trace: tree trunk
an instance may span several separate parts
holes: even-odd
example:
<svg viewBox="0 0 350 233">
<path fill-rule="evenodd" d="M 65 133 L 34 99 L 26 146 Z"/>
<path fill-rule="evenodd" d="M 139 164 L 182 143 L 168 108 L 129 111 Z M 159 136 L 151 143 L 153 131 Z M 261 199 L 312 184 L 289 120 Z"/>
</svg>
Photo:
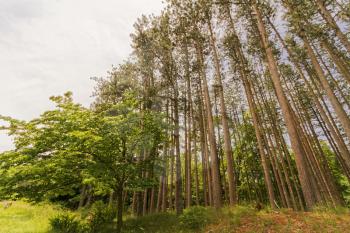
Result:
<svg viewBox="0 0 350 233">
<path fill-rule="evenodd" d="M 307 207 L 310 208 L 315 204 L 315 197 L 313 192 L 311 188 L 311 184 L 309 178 L 309 174 L 305 159 L 307 156 L 298 133 L 298 128 L 294 118 L 294 114 L 288 103 L 288 101 L 284 93 L 279 74 L 277 66 L 264 24 L 261 14 L 255 1 L 253 4 L 253 10 L 255 14 L 257 21 L 258 25 L 258 29 L 261 37 L 263 47 L 265 51 L 269 70 L 272 80 L 277 96 L 279 102 L 282 110 L 284 119 L 286 124 L 288 133 L 290 137 L 291 144 L 294 152 L 299 175 L 299 177 L 303 192 Z"/>
<path fill-rule="evenodd" d="M 221 194 L 220 180 L 219 167 L 217 150 L 216 145 L 214 126 L 212 112 L 212 106 L 210 100 L 209 91 L 206 77 L 203 65 L 204 64 L 204 60 L 201 48 L 197 47 L 197 52 L 200 60 L 201 68 L 201 76 L 203 87 L 202 87 L 204 94 L 204 100 L 206 109 L 207 117 L 208 129 L 208 133 L 210 145 L 211 171 L 212 184 L 213 196 L 214 207 L 219 209 L 222 205 Z"/>
<path fill-rule="evenodd" d="M 334 48 L 327 42 L 329 41 L 321 41 L 320 43 L 321 45 L 327 52 L 336 66 L 338 70 L 338 71 L 349 84 L 350 84 L 350 72 L 346 64 L 345 65 L 341 59 L 338 55 L 334 53 Z"/>
<path fill-rule="evenodd" d="M 198 101 L 199 99 L 198 108 L 198 119 L 199 123 L 200 139 L 201 152 L 202 168 L 203 192 L 204 206 L 208 206 L 210 201 L 208 196 L 210 191 L 209 185 L 210 179 L 210 174 L 208 169 L 207 156 L 208 158 L 207 140 L 204 127 L 204 118 L 203 116 L 205 115 L 203 111 L 202 91 L 200 89 L 201 83 L 199 78 L 199 82 L 197 87 Z"/>
<path fill-rule="evenodd" d="M 329 99 L 341 123 L 348 138 L 350 139 L 350 121 L 349 117 L 345 111 L 337 98 L 334 93 L 322 69 L 312 48 L 305 36 L 301 35 L 301 37 L 303 41 L 314 68 L 319 78 L 319 80 Z"/>
<path fill-rule="evenodd" d="M 316 3 L 320 11 L 320 12 L 324 19 L 330 27 L 331 28 L 334 30 L 337 36 L 347 50 L 350 55 L 350 43 L 348 39 L 345 34 L 341 31 L 335 20 L 334 20 L 332 16 L 324 4 L 324 1 L 319 0 L 315 0 Z"/>
<path fill-rule="evenodd" d="M 186 206 L 187 208 L 191 206 L 192 198 L 192 192 L 191 165 L 191 152 L 192 148 L 191 143 L 191 123 L 192 125 L 191 118 L 192 99 L 191 88 L 190 66 L 188 47 L 187 46 L 187 40 L 186 40 L 184 48 L 185 56 L 185 62 L 186 82 L 187 102 L 186 110 L 187 114 L 183 117 L 187 118 L 187 128 L 185 134 L 187 135 L 185 141 L 186 139 L 186 146 L 185 144 L 186 150 L 186 159 L 185 157 L 186 165 L 185 167 L 186 171 Z"/>
<path fill-rule="evenodd" d="M 117 229 L 116 231 L 117 233 L 121 233 L 122 228 L 123 224 L 123 186 L 121 185 L 120 184 L 117 190 L 116 189 L 117 201 Z"/>
<path fill-rule="evenodd" d="M 248 103 L 250 114 L 251 112 L 255 133 L 258 144 L 258 148 L 261 159 L 262 164 L 264 173 L 264 180 L 268 191 L 269 201 L 272 208 L 276 208 L 274 191 L 273 190 L 273 186 L 270 175 L 270 171 L 269 162 L 266 157 L 262 136 L 262 132 L 260 130 L 261 125 L 258 118 L 257 111 L 256 113 L 257 108 L 254 102 L 254 99 L 249 78 L 249 74 L 247 74 L 248 67 L 248 63 L 241 49 L 241 45 L 239 39 L 237 35 L 229 7 L 227 7 L 226 12 L 228 15 L 230 25 L 234 34 L 236 41 L 235 46 L 235 51 L 239 59 L 239 70 L 241 80 L 242 78 L 243 85 Z"/>
<path fill-rule="evenodd" d="M 195 127 L 194 125 L 193 135 L 194 137 L 194 151 L 193 156 L 194 154 L 195 171 L 195 182 L 196 200 L 196 204 L 198 207 L 199 203 L 199 182 L 198 165 L 197 147 L 197 146 L 196 125 Z"/>
<path fill-rule="evenodd" d="M 269 19 L 269 23 L 275 32 L 282 45 L 285 49 L 287 51 L 288 55 L 295 67 L 298 73 L 305 83 L 318 110 L 321 116 L 321 117 L 329 129 L 332 136 L 336 142 L 341 153 L 340 154 L 343 159 L 345 163 L 347 168 L 350 169 L 350 153 L 340 133 L 337 128 L 336 124 L 333 124 L 324 109 L 314 91 L 315 89 L 318 93 L 319 92 L 317 88 L 312 86 L 303 73 L 300 64 L 294 58 L 292 51 L 288 48 L 280 34 L 275 27 L 271 21 Z M 320 92 L 318 95 L 321 96 Z M 309 76 L 312 77 L 312 75 Z"/>
<path fill-rule="evenodd" d="M 79 200 L 78 210 L 82 208 L 84 204 L 86 197 L 86 190 L 87 188 L 85 184 L 84 184 L 81 189 L 80 194 L 80 202 Z"/>
<path fill-rule="evenodd" d="M 224 134 L 224 149 L 226 157 L 229 189 L 229 200 L 230 205 L 236 204 L 236 193 L 234 165 L 232 148 L 231 141 L 230 133 L 228 123 L 226 106 L 224 98 L 223 83 L 222 85 L 221 71 L 219 57 L 215 43 L 215 37 L 213 33 L 212 27 L 209 17 L 207 22 L 210 33 L 210 40 L 214 58 L 214 62 L 216 74 L 216 85 L 217 85 L 220 104 L 221 117 L 221 121 Z"/>
<path fill-rule="evenodd" d="M 178 93 L 177 80 L 174 80 L 175 83 L 174 88 L 174 125 L 175 129 L 174 130 L 175 152 L 176 181 L 175 186 L 175 208 L 176 212 L 178 215 L 182 213 L 183 209 L 182 190 L 182 181 L 181 168 L 180 147 L 180 134 L 179 129 L 180 131 L 179 120 L 179 116 L 178 97 Z"/>
</svg>

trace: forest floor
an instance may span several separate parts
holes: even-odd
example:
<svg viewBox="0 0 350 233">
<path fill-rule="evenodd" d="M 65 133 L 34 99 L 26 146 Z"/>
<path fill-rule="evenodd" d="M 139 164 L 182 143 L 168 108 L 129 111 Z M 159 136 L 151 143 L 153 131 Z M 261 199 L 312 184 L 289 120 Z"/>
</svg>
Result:
<svg viewBox="0 0 350 233">
<path fill-rule="evenodd" d="M 338 212 L 334 211 L 325 211 L 327 210 L 310 212 L 295 212 L 291 210 L 284 210 L 280 211 L 260 211 L 248 212 L 242 215 L 232 216 L 222 220 L 207 227 L 205 232 L 216 232 L 220 233 L 229 232 L 250 233 L 259 232 L 264 233 L 281 232 L 285 233 L 290 232 L 292 233 L 303 232 L 307 233 L 316 232 L 324 233 L 337 232 L 341 233 L 350 232 L 350 214 L 342 211 Z"/>
<path fill-rule="evenodd" d="M 131 233 L 193 233 L 197 232 L 206 233 L 227 233 L 231 232 L 248 233 L 297 232 L 315 232 L 326 233 L 331 232 L 350 233 L 350 212 L 346 209 L 329 210 L 325 209 L 318 209 L 312 212 L 303 213 L 290 210 L 281 210 L 277 211 L 269 210 L 256 211 L 253 207 L 240 206 L 233 208 L 226 208 L 219 212 L 211 215 L 209 220 L 199 226 L 184 225 L 183 220 L 172 213 L 155 214 L 140 218 L 125 217 L 124 232 Z M 1 204 L 0 209 L 0 233 L 40 233 L 49 232 L 50 228 L 48 219 L 64 211 L 50 204 L 31 205 L 24 202 L 14 202 L 11 206 L 5 209 Z M 105 227 L 99 232 L 113 232 L 115 223 Z M 187 216 L 187 222 L 192 223 L 197 220 L 192 216 Z"/>
<path fill-rule="evenodd" d="M 176 216 L 171 214 L 166 215 L 162 214 L 146 217 L 132 221 L 126 221 L 126 232 L 135 232 L 170 233 L 181 232 L 220 233 L 229 233 L 233 232 L 242 233 L 294 233 L 309 233 L 313 232 L 326 233 L 346 233 L 350 232 L 350 212 L 346 209 L 338 209 L 334 210 L 322 209 L 316 210 L 312 212 L 296 212 L 291 210 L 285 209 L 277 211 L 269 210 L 258 211 L 251 207 L 243 206 L 239 206 L 235 208 L 226 208 L 211 219 L 211 223 L 205 225 L 199 230 L 184 230 Z"/>
</svg>

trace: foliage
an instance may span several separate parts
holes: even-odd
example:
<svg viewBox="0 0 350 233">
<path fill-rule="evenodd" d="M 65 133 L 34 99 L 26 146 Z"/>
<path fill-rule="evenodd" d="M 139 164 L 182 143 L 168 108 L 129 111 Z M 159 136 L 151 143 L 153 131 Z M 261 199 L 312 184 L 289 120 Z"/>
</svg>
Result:
<svg viewBox="0 0 350 233">
<path fill-rule="evenodd" d="M 248 216 L 253 216 L 256 214 L 256 210 L 250 206 L 246 206 L 241 205 L 237 206 L 233 207 L 235 208 L 227 208 L 223 210 L 224 214 L 225 215 L 229 216 L 229 221 L 231 226 L 234 227 L 239 226 L 241 223 L 241 219 Z"/>
<path fill-rule="evenodd" d="M 149 232 L 160 233 L 171 233 L 178 232 L 180 231 L 179 226 L 179 220 L 178 216 L 174 213 L 170 212 L 164 212 L 166 213 L 161 213 L 151 214 L 140 218 L 130 217 L 125 220 L 124 229 L 123 233 L 124 232 L 129 233 L 145 233 Z"/>
<path fill-rule="evenodd" d="M 336 183 L 336 184 L 340 190 L 343 196 L 347 206 L 350 207 L 350 185 L 349 181 L 345 175 L 343 173 L 340 165 L 337 159 L 335 154 L 325 142 L 321 142 L 322 149 L 325 154 L 327 160 L 332 173 L 335 179 Z"/>
<path fill-rule="evenodd" d="M 346 17 L 348 9 L 343 2 L 323 4 L 321 0 L 309 1 L 279 1 L 271 4 L 267 1 L 244 1 L 240 4 L 224 0 L 166 0 L 167 5 L 160 16 L 143 17 L 136 22 L 132 39 L 133 55 L 131 60 L 113 68 L 106 78 L 95 78 L 97 85 L 93 93 L 95 101 L 90 109 L 74 103 L 71 92 L 51 98 L 57 107 L 30 121 L 23 121 L 0 116 L 8 125 L 0 127 L 14 137 L 16 150 L 0 153 L 0 198 L 12 199 L 25 198 L 34 201 L 50 200 L 74 208 L 95 201 L 117 196 L 118 209 L 109 208 L 101 201 L 93 205 L 86 219 L 91 232 L 100 232 L 102 225 L 114 225 L 113 220 L 117 215 L 117 232 L 121 230 L 123 205 L 133 201 L 133 211 L 138 215 L 175 207 L 178 217 L 172 214 L 158 214 L 128 221 L 126 230 L 156 231 L 160 221 L 175 227 L 160 226 L 167 230 L 196 231 L 214 224 L 218 212 L 202 207 L 187 208 L 181 216 L 184 205 L 203 204 L 218 207 L 229 200 L 231 204 L 257 201 L 262 203 L 270 202 L 271 207 L 288 207 L 296 210 L 307 209 L 332 200 L 334 206 L 343 205 L 338 189 L 349 206 L 350 200 L 348 141 L 350 137 L 348 107 L 350 73 L 348 69 L 350 45 L 343 30 L 344 19 L 335 16 Z M 239 228 L 244 218 L 264 219 L 257 226 L 269 230 L 276 221 L 263 211 L 255 214 L 253 208 L 237 207 L 223 214 L 226 225 Z M 69 213 L 52 218 L 51 223 L 54 229 L 65 232 L 80 231 L 83 224 Z M 335 153 L 324 143 L 319 144 L 325 136 Z M 170 192 L 169 206 L 164 198 Z M 202 161 L 198 166 L 199 153 Z M 290 214 L 286 209 L 281 214 Z M 172 124 L 169 128 L 164 122 Z"/>
<path fill-rule="evenodd" d="M 248 201 L 252 200 L 255 196 L 259 198 L 256 192 L 258 189 L 265 190 L 265 186 L 263 178 L 264 177 L 259 153 L 257 147 L 257 140 L 256 138 L 253 124 L 251 123 L 251 119 L 250 115 L 246 114 L 243 123 L 237 128 L 237 132 L 241 135 L 241 139 L 236 145 L 234 151 L 234 155 L 236 163 L 236 177 L 238 177 L 238 187 L 237 187 L 240 200 L 243 201 Z M 259 200 L 263 202 L 267 200 Z"/>
<path fill-rule="evenodd" d="M 137 66 L 131 62 L 127 62 L 122 64 L 117 67 L 113 67 L 112 71 L 108 71 L 108 76 L 105 78 L 92 78 L 96 81 L 96 85 L 94 89 L 93 95 L 95 98 L 93 105 L 93 108 L 99 111 L 103 111 L 104 109 L 108 109 L 108 105 L 114 105 L 123 100 L 125 96 L 125 93 L 131 91 L 138 92 L 140 88 L 137 81 Z"/>
<path fill-rule="evenodd" d="M 137 218 L 126 216 L 123 232 L 130 233 L 146 233 L 150 232 L 159 233 L 181 233 L 216 232 L 232 232 L 233 230 L 237 232 L 243 231 L 254 232 L 292 232 L 296 231 L 319 232 L 341 232 L 341 230 L 348 229 L 350 221 L 349 216 L 349 210 L 341 209 L 328 209 L 323 207 L 308 213 L 296 212 L 289 210 L 282 210 L 278 212 L 270 210 L 257 211 L 253 208 L 248 206 L 236 206 L 233 208 L 226 207 L 219 212 L 211 215 L 210 223 L 200 230 L 184 226 L 179 224 L 180 217 L 171 212 L 165 213 L 159 213 Z M 56 216 L 64 214 L 79 216 L 79 212 L 73 213 L 59 209 L 55 206 L 47 204 L 39 204 L 31 205 L 22 201 L 16 201 L 6 210 L 0 206 L 0 226 L 1 232 L 12 233 L 44 233 L 49 232 L 50 228 L 49 220 Z M 100 226 L 97 232 L 115 232 L 114 223 Z M 87 225 L 83 225 L 84 230 L 88 230 Z M 76 217 L 77 222 L 80 217 Z"/>
<path fill-rule="evenodd" d="M 53 233 L 83 233 L 88 232 L 87 227 L 82 224 L 76 217 L 75 215 L 69 213 L 65 213 L 56 216 L 50 219 L 50 223 L 52 230 Z"/>
<path fill-rule="evenodd" d="M 48 198 L 54 200 L 63 197 L 76 200 L 82 184 L 89 184 L 93 186 L 96 193 L 104 194 L 122 187 L 134 187 L 140 183 L 136 176 L 144 164 L 136 163 L 136 157 L 141 149 L 152 148 L 158 145 L 162 139 L 162 116 L 149 112 L 141 114 L 137 109 L 138 103 L 132 94 L 125 94 L 124 100 L 109 108 L 108 111 L 97 113 L 72 102 L 71 92 L 62 96 L 50 98 L 56 103 L 57 109 L 43 113 L 40 118 L 25 122 L 3 117 L 11 125 L 6 129 L 15 137 L 16 150 L 1 154 L 2 163 L 0 165 L 0 195 L 6 198 L 25 197 L 37 201 Z M 145 127 L 140 127 L 141 121 Z"/>
<path fill-rule="evenodd" d="M 98 232 L 101 227 L 107 223 L 111 223 L 116 216 L 117 212 L 116 208 L 110 207 L 105 204 L 101 201 L 96 201 L 92 206 L 89 213 L 87 218 L 91 233 L 92 232 Z"/>
<path fill-rule="evenodd" d="M 179 219 L 181 224 L 183 228 L 188 229 L 194 230 L 198 230 L 204 227 L 213 221 L 214 211 L 213 209 L 200 206 L 196 206 L 189 208 L 185 209 L 182 215 L 181 215 Z"/>
</svg>

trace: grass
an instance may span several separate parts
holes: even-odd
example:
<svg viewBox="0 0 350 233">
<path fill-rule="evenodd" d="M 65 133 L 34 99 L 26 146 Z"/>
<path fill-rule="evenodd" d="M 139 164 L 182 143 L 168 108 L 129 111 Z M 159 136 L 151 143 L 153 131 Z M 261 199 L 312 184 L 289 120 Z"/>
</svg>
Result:
<svg viewBox="0 0 350 233">
<path fill-rule="evenodd" d="M 252 208 L 244 206 L 238 207 L 226 210 L 226 214 L 224 214 L 220 221 L 206 227 L 203 232 L 224 233 L 229 232 L 250 233 L 279 232 L 288 233 L 317 232 L 321 233 L 326 232 L 343 233 L 350 232 L 350 214 L 348 209 L 329 209 L 315 210 L 312 212 L 297 212 L 286 209 L 276 211 L 270 210 L 257 211 Z"/>
<path fill-rule="evenodd" d="M 156 214 L 136 219 L 132 218 L 126 219 L 125 224 L 125 232 L 130 233 L 138 232 L 143 233 L 162 233 L 204 233 L 208 232 L 215 233 L 258 233 L 273 232 L 293 233 L 314 232 L 325 233 L 323 232 L 345 233 L 350 232 L 350 213 L 348 209 L 317 209 L 312 212 L 296 212 L 286 209 L 282 209 L 277 211 L 269 210 L 256 211 L 252 206 L 237 206 L 234 208 L 224 208 L 213 215 L 209 224 L 200 229 L 191 229 L 181 224 L 181 218 L 172 213 Z"/>
<path fill-rule="evenodd" d="M 253 207 L 247 206 L 237 206 L 234 208 L 225 208 L 216 212 L 209 208 L 200 208 L 195 211 L 185 211 L 185 215 L 178 217 L 174 212 L 154 214 L 139 218 L 128 216 L 124 217 L 124 233 L 202 233 L 207 232 L 216 233 L 226 233 L 237 232 L 241 233 L 278 232 L 294 233 L 301 232 L 335 232 L 343 233 L 350 232 L 350 214 L 349 209 L 342 208 L 332 209 L 320 208 L 315 208 L 313 212 L 296 212 L 286 209 L 276 211 L 268 209 L 260 211 L 256 211 Z M 0 233 L 46 233 L 50 230 L 49 219 L 58 214 L 65 211 L 50 204 L 44 204 L 32 205 L 22 201 L 13 202 L 11 207 L 5 209 L 0 204 Z M 192 228 L 204 216 L 210 216 L 210 221 L 196 229 Z M 115 223 L 106 226 L 98 232 L 101 233 L 108 233 L 115 231 Z"/>
<path fill-rule="evenodd" d="M 175 214 L 176 213 L 162 213 L 158 214 L 154 214 L 140 218 L 138 218 L 130 217 L 125 220 L 124 227 L 124 232 L 131 233 L 146 233 L 150 232 L 155 233 L 172 233 L 179 232 L 180 230 L 179 219 Z"/>
<path fill-rule="evenodd" d="M 45 233 L 49 231 L 50 227 L 48 219 L 62 212 L 60 209 L 52 205 L 46 204 L 42 204 L 32 205 L 22 201 L 12 202 L 12 205 L 8 208 L 5 209 L 1 203 L 0 206 L 0 233 Z"/>
</svg>

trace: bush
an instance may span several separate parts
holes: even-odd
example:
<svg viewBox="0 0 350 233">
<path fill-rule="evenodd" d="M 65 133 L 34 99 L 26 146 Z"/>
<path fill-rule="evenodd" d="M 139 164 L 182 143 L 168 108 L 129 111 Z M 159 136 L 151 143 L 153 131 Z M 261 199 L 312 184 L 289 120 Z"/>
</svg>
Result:
<svg viewBox="0 0 350 233">
<path fill-rule="evenodd" d="M 58 233 L 83 233 L 87 232 L 87 231 L 86 227 L 82 224 L 80 222 L 75 216 L 71 214 L 65 213 L 66 214 L 61 214 L 54 217 L 50 219 L 50 224 L 53 232 Z"/>
<path fill-rule="evenodd" d="M 113 222 L 113 219 L 117 216 L 117 212 L 116 208 L 109 207 L 109 206 L 105 204 L 101 201 L 98 201 L 93 204 L 87 218 L 90 228 L 91 232 L 98 232 L 98 229 L 103 225 L 107 223 Z"/>
<path fill-rule="evenodd" d="M 225 209 L 224 210 L 224 214 L 229 217 L 230 225 L 232 226 L 236 226 L 240 225 L 241 221 L 242 218 L 245 217 L 250 216 L 252 217 L 256 215 L 256 210 L 251 206 L 247 206 L 237 205 L 233 208 L 229 207 Z"/>
<path fill-rule="evenodd" d="M 340 206 L 336 207 L 330 207 L 322 205 L 317 205 L 319 206 L 314 206 L 312 209 L 313 212 L 318 213 L 323 213 L 340 214 L 349 214 L 350 212 L 348 208 Z"/>
<path fill-rule="evenodd" d="M 199 206 L 195 206 L 184 210 L 183 214 L 180 217 L 180 224 L 181 224 L 183 228 L 194 230 L 198 230 L 204 227 L 210 223 L 211 223 L 214 217 L 214 213 L 213 209 L 203 207 Z"/>
<path fill-rule="evenodd" d="M 167 233 L 182 232 L 179 225 L 179 221 L 178 217 L 175 213 L 171 212 L 165 212 L 163 213 L 157 213 L 148 215 L 141 217 L 128 217 L 125 221 L 123 227 L 123 232 L 128 233 L 145 233 L 149 232 L 160 233 Z"/>
</svg>

